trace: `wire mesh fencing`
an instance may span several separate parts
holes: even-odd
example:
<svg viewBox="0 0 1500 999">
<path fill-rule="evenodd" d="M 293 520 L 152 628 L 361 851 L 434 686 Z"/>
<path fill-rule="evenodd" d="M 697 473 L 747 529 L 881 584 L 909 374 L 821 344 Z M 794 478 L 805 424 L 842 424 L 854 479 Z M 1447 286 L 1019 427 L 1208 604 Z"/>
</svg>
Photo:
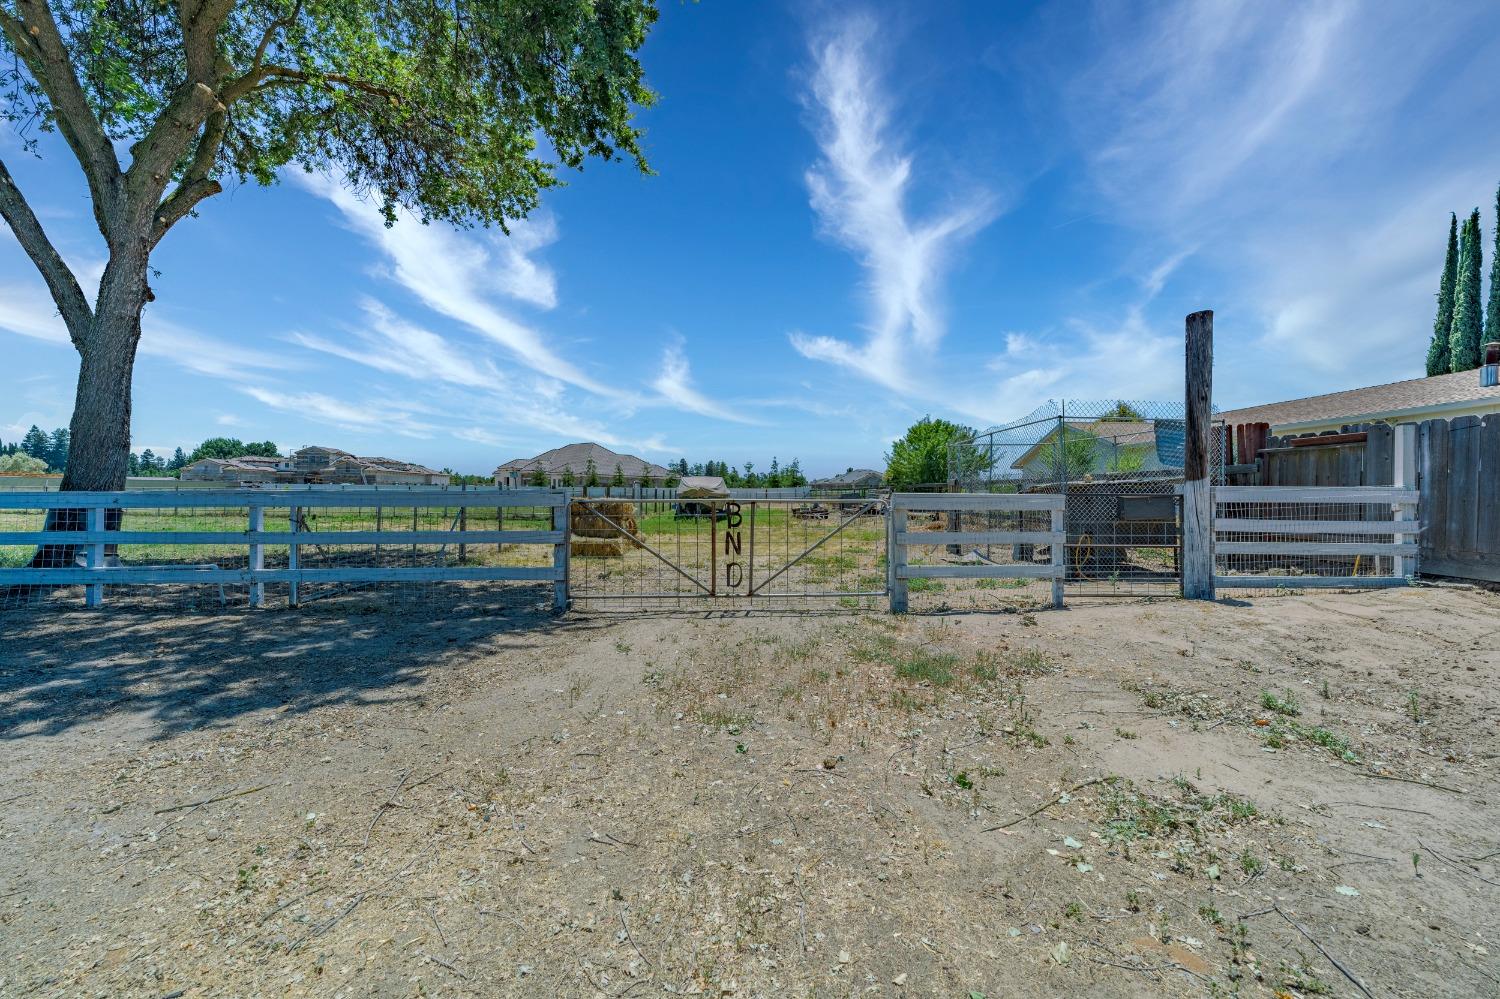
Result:
<svg viewBox="0 0 1500 999">
<path fill-rule="evenodd" d="M 1220 489 L 1216 504 L 1215 575 L 1218 588 L 1251 595 L 1294 592 L 1313 587 L 1362 588 L 1403 584 L 1417 571 L 1418 539 L 1421 526 L 1415 491 L 1384 487 L 1230 487 Z"/>
<path fill-rule="evenodd" d="M 1020 421 L 988 430 L 950 447 L 948 465 L 951 488 L 963 492 L 1062 493 L 1066 498 L 1066 586 L 1073 595 L 1172 594 L 1180 588 L 1181 538 L 1178 486 L 1182 482 L 1186 434 L 1185 408 L 1181 402 L 1103 400 L 1050 402 Z M 1221 483 L 1227 451 L 1222 426 L 1211 435 L 1214 479 Z"/>
</svg>

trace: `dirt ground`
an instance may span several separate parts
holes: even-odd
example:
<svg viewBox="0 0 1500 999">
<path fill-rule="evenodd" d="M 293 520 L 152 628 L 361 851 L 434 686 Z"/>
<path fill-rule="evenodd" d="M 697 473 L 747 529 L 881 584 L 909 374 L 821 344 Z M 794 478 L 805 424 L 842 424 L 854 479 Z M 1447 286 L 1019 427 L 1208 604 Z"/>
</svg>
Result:
<svg viewBox="0 0 1500 999">
<path fill-rule="evenodd" d="M 170 614 L 125 608 L 11 613 L 0 618 L 0 991 L 4 996 L 985 996 L 1500 996 L 1500 786 L 1500 595 L 1447 587 L 1218 602 L 1073 603 L 1063 611 L 892 616 L 871 613 L 547 615 L 537 589 L 440 608 L 379 595 L 305 609 Z"/>
</svg>

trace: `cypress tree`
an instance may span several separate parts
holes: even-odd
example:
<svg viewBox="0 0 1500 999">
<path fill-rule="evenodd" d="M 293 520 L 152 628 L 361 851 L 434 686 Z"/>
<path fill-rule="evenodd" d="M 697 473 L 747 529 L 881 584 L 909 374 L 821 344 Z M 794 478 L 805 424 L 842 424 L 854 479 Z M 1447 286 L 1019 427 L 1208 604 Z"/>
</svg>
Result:
<svg viewBox="0 0 1500 999">
<path fill-rule="evenodd" d="M 1493 340 L 1500 338 L 1500 188 L 1497 188 L 1496 201 L 1496 220 L 1494 253 L 1492 259 L 1489 294 L 1485 318 L 1485 329 L 1488 339 Z"/>
<path fill-rule="evenodd" d="M 1458 276 L 1455 295 L 1454 314 L 1449 343 L 1451 372 L 1467 371 L 1478 367 L 1482 328 L 1481 284 L 1482 276 L 1482 233 L 1479 226 L 1479 212 L 1477 207 L 1466 222 L 1461 235 Z"/>
<path fill-rule="evenodd" d="M 1448 373 L 1450 369 L 1449 342 L 1452 327 L 1459 254 L 1456 214 L 1450 213 L 1450 227 L 1446 255 L 1437 298 L 1438 305 L 1433 332 L 1426 357 L 1426 374 L 1430 376 Z"/>
</svg>

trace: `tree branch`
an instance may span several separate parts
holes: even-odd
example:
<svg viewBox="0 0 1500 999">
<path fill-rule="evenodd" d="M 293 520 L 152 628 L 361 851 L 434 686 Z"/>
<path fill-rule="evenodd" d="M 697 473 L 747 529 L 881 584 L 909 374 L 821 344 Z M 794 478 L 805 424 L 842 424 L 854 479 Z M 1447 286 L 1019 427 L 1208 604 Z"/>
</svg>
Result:
<svg viewBox="0 0 1500 999">
<path fill-rule="evenodd" d="M 248 72 L 225 87 L 223 91 L 225 104 L 267 84 L 333 84 L 353 90 L 399 102 L 403 99 L 397 91 L 343 74 L 308 72 L 274 64 L 263 66 L 255 73 Z"/>
<path fill-rule="evenodd" d="M 218 33 L 234 4 L 234 0 L 179 0 L 179 20 L 182 32 L 184 53 L 187 61 L 187 74 L 190 81 L 210 82 L 213 77 L 216 51 L 215 42 Z"/>
<path fill-rule="evenodd" d="M 80 349 L 93 318 L 87 299 L 71 270 L 56 250 L 2 161 L 0 161 L 0 213 L 45 280 L 68 330 L 70 338 Z"/>
<path fill-rule="evenodd" d="M 209 116 L 191 162 L 175 190 L 160 204 L 154 217 L 149 245 L 153 248 L 173 225 L 192 211 L 201 201 L 223 191 L 220 183 L 210 177 L 223 144 L 228 122 L 227 112 L 217 111 Z"/>
<path fill-rule="evenodd" d="M 69 54 L 46 0 L 15 0 L 20 19 L 0 9 L 0 27 L 47 97 L 60 130 L 80 163 L 90 189 L 97 223 L 106 240 L 110 238 L 114 219 L 123 199 L 122 173 L 112 145 L 92 109 L 74 71 Z"/>
</svg>

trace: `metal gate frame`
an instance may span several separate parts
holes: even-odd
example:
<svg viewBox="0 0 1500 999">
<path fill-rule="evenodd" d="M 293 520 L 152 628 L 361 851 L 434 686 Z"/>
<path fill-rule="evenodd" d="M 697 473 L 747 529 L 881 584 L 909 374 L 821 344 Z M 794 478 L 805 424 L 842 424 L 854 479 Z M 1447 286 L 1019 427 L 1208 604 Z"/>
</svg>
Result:
<svg viewBox="0 0 1500 999">
<path fill-rule="evenodd" d="M 674 501 L 625 497 L 592 497 L 573 501 L 593 508 L 590 513 L 618 532 L 620 536 L 692 585 L 688 592 L 588 592 L 579 588 L 579 574 L 570 570 L 568 577 L 568 601 L 637 600 L 745 600 L 886 597 L 890 589 L 884 572 L 873 566 L 870 573 L 880 580 L 879 588 L 848 588 L 775 590 L 768 587 L 869 513 L 888 517 L 885 501 L 879 498 L 841 499 L 814 498 L 794 499 L 686 499 Z M 641 535 L 631 534 L 620 522 L 596 508 L 605 502 L 630 502 L 637 505 L 694 503 L 708 512 L 694 516 L 694 521 L 708 520 L 708 552 L 707 581 L 701 577 L 702 567 L 682 564 Z M 801 548 L 776 563 L 778 567 L 763 578 L 756 579 L 758 512 L 764 509 L 786 510 L 790 522 L 799 508 L 837 514 L 837 522 L 809 543 L 799 542 Z M 882 543 L 888 534 L 883 523 L 879 536 Z M 587 557 L 570 554 L 568 560 Z"/>
</svg>

